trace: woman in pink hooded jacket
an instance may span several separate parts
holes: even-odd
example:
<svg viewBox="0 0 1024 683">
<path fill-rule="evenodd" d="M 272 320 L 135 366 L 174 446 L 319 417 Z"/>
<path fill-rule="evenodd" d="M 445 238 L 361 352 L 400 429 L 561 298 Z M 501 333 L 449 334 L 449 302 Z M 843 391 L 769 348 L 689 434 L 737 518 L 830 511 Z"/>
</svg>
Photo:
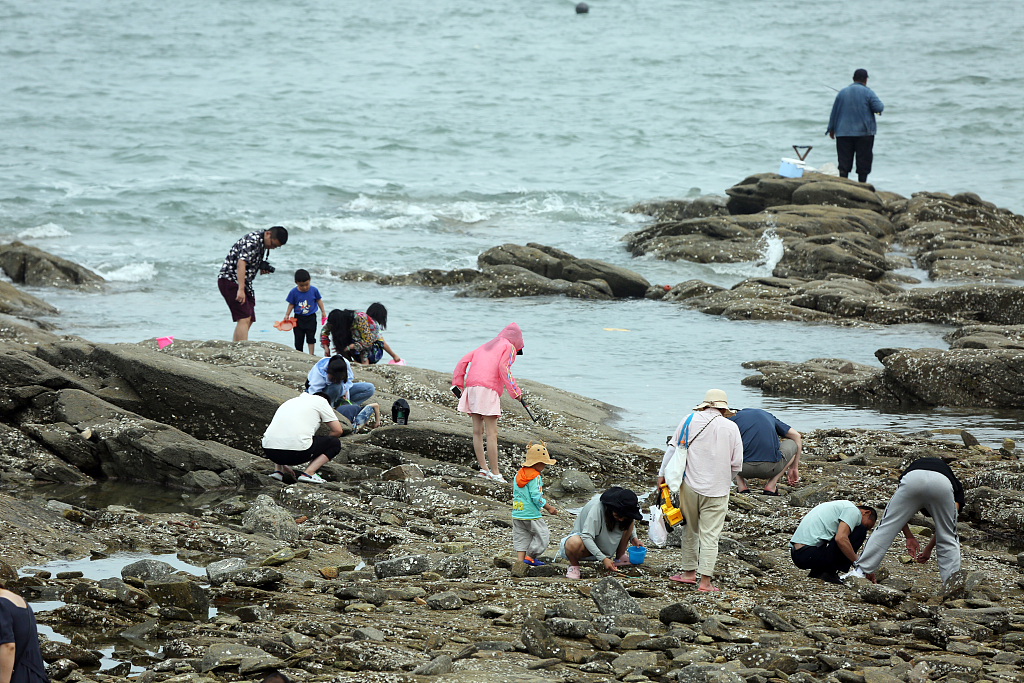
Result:
<svg viewBox="0 0 1024 683">
<path fill-rule="evenodd" d="M 522 401 L 522 392 L 511 373 L 511 367 L 517 355 L 522 355 L 523 343 L 522 334 L 517 324 L 511 323 L 495 338 L 466 355 L 460 360 L 453 373 L 452 391 L 459 398 L 458 411 L 471 414 L 473 421 L 473 446 L 480 468 L 480 476 L 500 482 L 505 482 L 498 465 L 497 430 L 497 418 L 501 415 L 500 398 L 505 388 L 512 398 Z M 485 431 L 487 440 L 487 461 L 484 456 L 483 436 Z"/>
</svg>

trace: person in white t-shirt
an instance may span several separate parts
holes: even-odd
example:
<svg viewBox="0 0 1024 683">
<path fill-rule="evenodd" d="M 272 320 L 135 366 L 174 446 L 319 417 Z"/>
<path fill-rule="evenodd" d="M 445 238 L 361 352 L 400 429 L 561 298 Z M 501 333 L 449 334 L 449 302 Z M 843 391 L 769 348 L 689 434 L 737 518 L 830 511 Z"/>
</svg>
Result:
<svg viewBox="0 0 1024 683">
<path fill-rule="evenodd" d="M 269 477 L 282 481 L 322 484 L 324 480 L 315 472 L 339 453 L 341 447 L 340 438 L 344 432 L 327 394 L 320 392 L 315 394 L 303 393 L 283 403 L 277 410 L 263 437 L 262 444 L 266 457 L 276 464 L 275 472 Z M 322 422 L 330 428 L 330 436 L 314 436 Z M 309 462 L 304 471 L 296 475 L 290 466 Z"/>
</svg>

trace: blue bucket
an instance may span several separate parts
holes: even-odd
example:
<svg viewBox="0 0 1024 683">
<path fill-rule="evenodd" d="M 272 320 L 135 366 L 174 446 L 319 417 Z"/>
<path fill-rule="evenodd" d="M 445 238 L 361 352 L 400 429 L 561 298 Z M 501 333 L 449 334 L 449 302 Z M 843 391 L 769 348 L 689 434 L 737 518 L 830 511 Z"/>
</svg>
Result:
<svg viewBox="0 0 1024 683">
<path fill-rule="evenodd" d="M 643 564 L 647 551 L 646 547 L 636 546 L 630 546 L 628 549 L 628 557 L 630 564 L 636 565 Z"/>
</svg>

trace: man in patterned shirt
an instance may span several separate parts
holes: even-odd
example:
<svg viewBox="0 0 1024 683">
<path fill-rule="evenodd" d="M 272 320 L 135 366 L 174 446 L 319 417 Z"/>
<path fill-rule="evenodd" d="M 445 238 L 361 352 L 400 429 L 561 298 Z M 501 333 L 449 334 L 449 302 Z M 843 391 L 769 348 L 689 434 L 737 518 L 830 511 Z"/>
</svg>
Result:
<svg viewBox="0 0 1024 683">
<path fill-rule="evenodd" d="M 269 273 L 265 259 L 267 251 L 285 245 L 288 238 L 287 230 L 281 226 L 274 226 L 268 230 L 251 232 L 245 235 L 232 246 L 223 264 L 218 277 L 218 287 L 232 314 L 232 318 L 236 325 L 233 336 L 233 341 L 247 341 L 249 328 L 255 320 L 255 296 L 252 284 L 257 272 Z"/>
</svg>

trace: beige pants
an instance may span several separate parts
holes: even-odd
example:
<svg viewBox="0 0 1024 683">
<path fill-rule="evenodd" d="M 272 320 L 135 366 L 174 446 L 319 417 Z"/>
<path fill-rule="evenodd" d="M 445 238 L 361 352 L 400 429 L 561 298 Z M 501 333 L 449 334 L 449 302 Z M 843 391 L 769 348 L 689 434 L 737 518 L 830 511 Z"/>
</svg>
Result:
<svg viewBox="0 0 1024 683">
<path fill-rule="evenodd" d="M 682 571 L 695 571 L 702 576 L 713 577 L 718 551 L 718 540 L 723 527 L 728 507 L 729 495 L 718 497 L 707 497 L 692 491 L 684 480 L 679 497 L 686 522 L 682 543 Z"/>
</svg>

